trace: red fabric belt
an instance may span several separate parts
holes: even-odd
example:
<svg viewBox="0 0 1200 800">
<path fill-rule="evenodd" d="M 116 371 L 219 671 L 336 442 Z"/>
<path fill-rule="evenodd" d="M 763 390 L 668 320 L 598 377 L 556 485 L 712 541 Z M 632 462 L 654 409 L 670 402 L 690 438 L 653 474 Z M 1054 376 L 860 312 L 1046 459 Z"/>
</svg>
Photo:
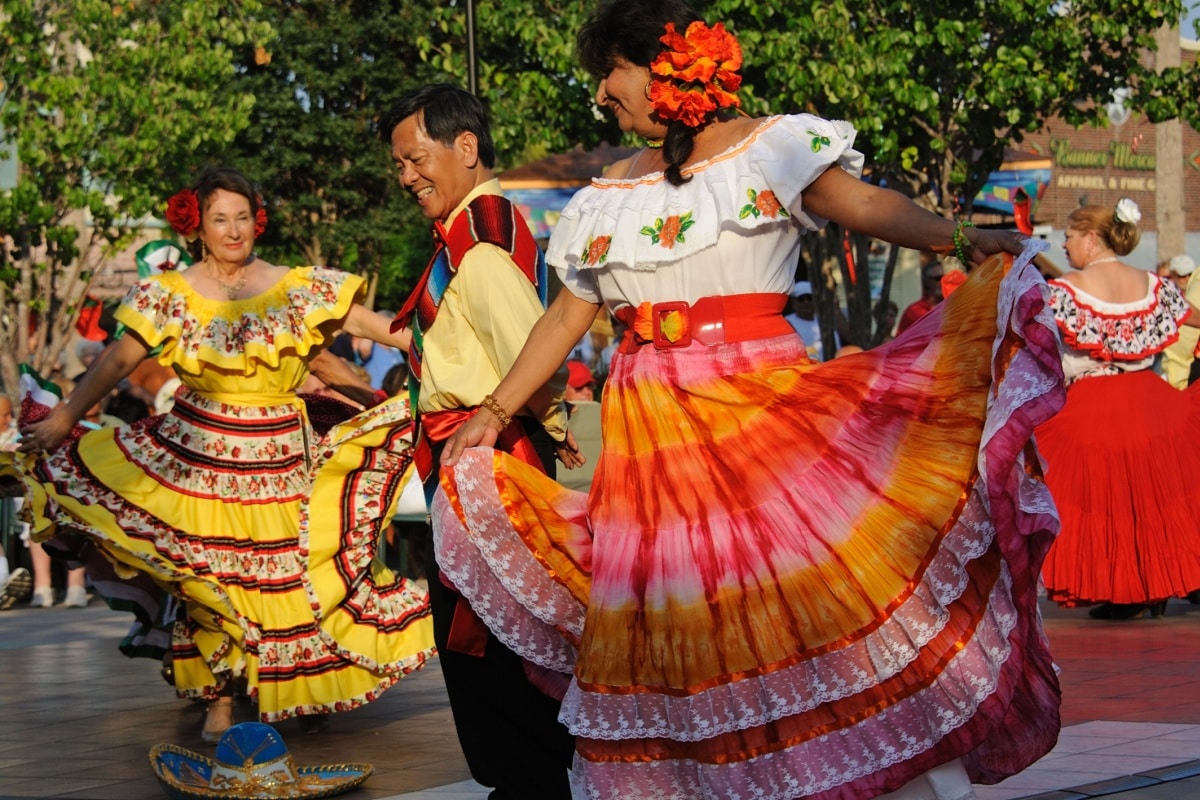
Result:
<svg viewBox="0 0 1200 800">
<path fill-rule="evenodd" d="M 453 409 L 420 415 L 419 435 L 414 450 L 414 464 L 423 483 L 434 470 L 431 442 L 442 442 L 451 437 L 479 408 L 475 407 L 468 409 Z M 488 630 L 463 597 L 459 596 L 454 610 L 446 647 L 452 651 L 482 658 L 485 654 Z M 545 469 L 525 428 L 517 419 L 502 431 L 494 447 L 540 470 Z"/>
<path fill-rule="evenodd" d="M 651 343 L 657 350 L 689 346 L 693 341 L 708 346 L 725 343 L 775 337 L 795 332 L 782 315 L 788 299 L 786 294 L 770 293 L 749 293 L 739 295 L 703 297 L 691 304 L 681 301 L 654 303 L 645 302 L 636 307 L 626 306 L 615 313 L 626 326 L 626 331 L 618 350 L 622 353 L 632 353 Z"/>
<path fill-rule="evenodd" d="M 421 414 L 419 418 L 419 436 L 414 449 L 414 464 L 423 483 L 437 468 L 433 465 L 431 443 L 439 443 L 448 439 L 478 410 L 478 406 L 467 409 L 455 409 Z M 540 470 L 544 467 L 524 427 L 517 418 L 499 436 L 493 448 L 510 454 Z"/>
</svg>

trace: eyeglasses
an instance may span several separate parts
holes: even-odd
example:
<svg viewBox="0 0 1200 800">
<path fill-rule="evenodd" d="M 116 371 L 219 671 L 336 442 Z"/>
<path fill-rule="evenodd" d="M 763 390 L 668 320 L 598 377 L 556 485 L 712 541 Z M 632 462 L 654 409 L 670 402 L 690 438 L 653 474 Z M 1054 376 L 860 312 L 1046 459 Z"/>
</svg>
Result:
<svg viewBox="0 0 1200 800">
<path fill-rule="evenodd" d="M 813 301 L 813 294 L 803 294 L 794 296 L 795 299 L 801 302 L 809 301 Z"/>
</svg>

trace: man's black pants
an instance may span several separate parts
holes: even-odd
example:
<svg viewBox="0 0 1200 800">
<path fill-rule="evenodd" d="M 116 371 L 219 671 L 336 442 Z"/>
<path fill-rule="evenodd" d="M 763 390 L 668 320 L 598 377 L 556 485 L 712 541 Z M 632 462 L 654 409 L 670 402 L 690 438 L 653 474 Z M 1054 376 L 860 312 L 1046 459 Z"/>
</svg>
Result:
<svg viewBox="0 0 1200 800">
<path fill-rule="evenodd" d="M 481 658 L 448 650 L 446 645 L 459 594 L 442 584 L 429 529 L 427 569 L 435 639 L 460 744 L 474 779 L 483 786 L 494 787 L 489 800 L 570 800 L 568 774 L 574 751 L 574 739 L 557 719 L 559 702 L 537 690 L 526 677 L 522 660 L 488 631 L 485 655 Z M 548 474 L 554 475 L 555 461 L 553 439 L 539 426 L 527 425 L 531 440 Z M 440 461 L 443 445 L 433 445 L 434 465 Z M 436 468 L 429 481 L 436 481 Z"/>
</svg>

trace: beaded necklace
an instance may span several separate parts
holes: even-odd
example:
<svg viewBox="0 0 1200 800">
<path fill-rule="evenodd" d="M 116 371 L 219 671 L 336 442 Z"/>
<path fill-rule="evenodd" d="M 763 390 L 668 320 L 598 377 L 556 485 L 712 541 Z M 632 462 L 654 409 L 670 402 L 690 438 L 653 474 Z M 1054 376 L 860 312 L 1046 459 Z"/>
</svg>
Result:
<svg viewBox="0 0 1200 800">
<path fill-rule="evenodd" d="M 234 283 L 224 283 L 218 276 L 218 271 L 210 265 L 211 272 L 211 276 L 218 286 L 221 291 L 225 294 L 228 300 L 232 300 L 236 298 L 237 294 L 245 287 L 247 279 L 246 274 L 246 268 L 244 264 L 240 267 L 240 276 Z"/>
</svg>

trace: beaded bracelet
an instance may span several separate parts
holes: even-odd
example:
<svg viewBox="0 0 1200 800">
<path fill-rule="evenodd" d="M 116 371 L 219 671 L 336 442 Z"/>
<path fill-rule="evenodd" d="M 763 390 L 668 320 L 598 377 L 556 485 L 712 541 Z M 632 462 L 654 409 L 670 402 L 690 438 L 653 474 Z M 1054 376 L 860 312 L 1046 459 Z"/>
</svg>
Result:
<svg viewBox="0 0 1200 800">
<path fill-rule="evenodd" d="M 952 238 L 952 242 L 956 256 L 965 269 L 969 262 L 967 256 L 967 250 L 970 245 L 970 242 L 964 233 L 964 228 L 969 227 L 974 227 L 970 221 L 960 219 L 957 223 Z"/>
<path fill-rule="evenodd" d="M 491 412 L 500 421 L 502 428 L 506 428 L 512 423 L 512 419 L 503 409 L 493 395 L 489 394 L 483 398 L 480 405 Z"/>
</svg>

